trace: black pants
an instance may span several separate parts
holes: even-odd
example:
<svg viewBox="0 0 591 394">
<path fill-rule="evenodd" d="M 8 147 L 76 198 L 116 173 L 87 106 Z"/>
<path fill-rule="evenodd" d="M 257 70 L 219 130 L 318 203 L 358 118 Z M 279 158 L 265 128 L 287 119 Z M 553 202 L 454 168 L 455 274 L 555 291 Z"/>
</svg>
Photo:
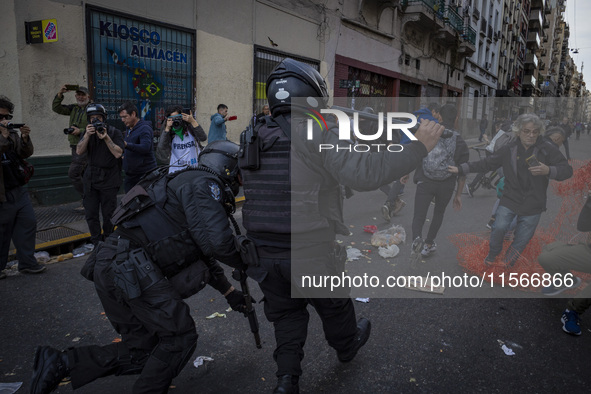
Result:
<svg viewBox="0 0 591 394">
<path fill-rule="evenodd" d="M 76 191 L 83 197 L 84 193 L 83 180 L 82 181 L 84 171 L 86 166 L 87 156 L 86 154 L 82 155 L 78 155 L 76 152 L 76 146 L 71 146 L 72 160 L 71 164 L 69 168 L 68 175 Z"/>
<path fill-rule="evenodd" d="M 412 237 L 413 241 L 417 237 L 422 237 L 422 229 L 426 219 L 428 210 L 433 197 L 435 198 L 435 205 L 431 222 L 425 242 L 429 244 L 433 243 L 442 224 L 445 210 L 453 194 L 455 187 L 455 177 L 444 181 L 425 181 L 418 183 L 415 195 L 414 210 L 412 226 Z"/>
<path fill-rule="evenodd" d="M 34 256 L 35 250 L 36 224 L 37 225 L 36 217 L 27 190 L 20 186 L 6 191 L 7 202 L 0 203 L 0 271 L 6 268 L 11 240 L 12 239 L 17 251 L 18 267 L 20 270 L 37 266 L 38 264 Z"/>
<path fill-rule="evenodd" d="M 83 203 L 87 222 L 91 236 L 91 242 L 96 245 L 100 241 L 109 236 L 113 231 L 114 226 L 111 221 L 111 217 L 117 206 L 117 193 L 120 188 L 100 189 L 96 189 L 86 182 Z M 101 233 L 101 222 L 99 216 L 102 212 L 102 236 Z"/>
<path fill-rule="evenodd" d="M 387 199 L 385 203 L 393 206 L 396 200 L 401 193 L 403 193 L 405 185 L 398 180 L 389 185 L 384 185 L 379 189 L 387 195 Z"/>
<path fill-rule="evenodd" d="M 267 318 L 274 326 L 276 342 L 276 348 L 273 355 L 278 367 L 276 376 L 293 375 L 300 376 L 302 372 L 300 363 L 304 356 L 303 348 L 306 340 L 309 315 L 307 308 L 308 304 L 312 305 L 316 310 L 322 321 L 324 333 L 329 345 L 337 351 L 341 351 L 349 349 L 353 342 L 357 329 L 354 306 L 350 298 L 340 298 L 336 299 L 322 298 L 305 299 L 291 297 L 291 261 L 287 259 L 280 259 L 260 258 L 261 267 L 257 268 L 257 274 L 252 273 L 250 267 L 248 273 L 257 281 L 265 297 L 264 311 Z"/>
<path fill-rule="evenodd" d="M 167 280 L 163 278 L 143 292 L 140 297 L 130 300 L 114 285 L 110 264 L 115 257 L 116 249 L 102 243 L 97 251 L 94 272 L 95 287 L 106 314 L 114 328 L 122 337 L 122 342 L 103 346 L 84 346 L 68 350 L 73 389 L 78 388 L 98 378 L 110 375 L 141 374 L 133 387 L 133 393 L 167 393 L 172 379 L 178 375 L 195 350 L 197 338 L 195 326 L 188 307 Z"/>
</svg>

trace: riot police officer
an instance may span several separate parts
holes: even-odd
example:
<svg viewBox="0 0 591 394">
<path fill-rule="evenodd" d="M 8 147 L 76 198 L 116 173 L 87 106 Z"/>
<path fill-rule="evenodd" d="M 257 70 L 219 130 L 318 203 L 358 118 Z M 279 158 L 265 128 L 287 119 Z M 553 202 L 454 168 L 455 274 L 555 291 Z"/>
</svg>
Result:
<svg viewBox="0 0 591 394">
<path fill-rule="evenodd" d="M 353 144 L 353 141 L 339 141 L 335 123 L 328 125 L 329 130 L 321 130 L 314 122 L 312 140 L 305 128 L 307 122 L 296 120 L 297 111 L 292 111 L 292 97 L 305 98 L 305 106 L 299 107 L 304 112 L 318 111 L 327 106 L 328 95 L 325 81 L 319 73 L 309 65 L 290 59 L 284 59 L 267 78 L 267 94 L 272 116 L 266 117 L 262 125 L 243 133 L 240 162 L 245 198 L 243 209 L 243 223 L 249 239 L 255 244 L 259 259 L 258 266 L 249 266 L 247 274 L 258 282 L 265 297 L 265 313 L 268 320 L 274 323 L 276 342 L 274 357 L 278 368 L 276 373 L 278 380 L 274 393 L 297 393 L 309 316 L 306 305 L 312 304 L 322 320 L 325 337 L 341 362 L 350 362 L 370 337 L 371 323 L 363 317 L 357 321 L 353 304 L 346 290 L 342 298 L 334 298 L 334 294 L 312 293 L 298 286 L 298 279 L 302 273 L 314 272 L 321 275 L 342 272 L 344 263 L 342 251 L 334 241 L 336 234 L 350 234 L 342 221 L 342 185 L 359 190 L 374 190 L 412 171 L 435 145 L 443 130 L 441 126 L 429 121 L 424 122 L 416 133 L 417 141 L 405 146 L 403 152 L 393 153 L 385 151 L 369 154 L 357 154 L 346 149 L 319 152 L 319 144 Z"/>
<path fill-rule="evenodd" d="M 179 374 L 195 350 L 198 335 L 188 306 L 182 299 L 194 294 L 208 283 L 224 295 L 232 308 L 239 311 L 244 305 L 244 295 L 230 285 L 216 259 L 232 267 L 242 267 L 242 261 L 236 249 L 227 214 L 234 210 L 234 196 L 239 189 L 237 159 L 238 145 L 228 141 L 220 141 L 206 146 L 200 157 L 200 166 L 169 174 L 166 167 L 143 178 L 122 200 L 113 217 L 117 230 L 97 247 L 95 263 L 87 262 L 82 274 L 94 281 L 97 292 L 108 318 L 122 338 L 122 342 L 101 346 L 84 346 L 61 352 L 48 346 L 37 347 L 31 393 L 48 393 L 55 389 L 63 377 L 70 376 L 74 389 L 106 375 L 141 374 L 133 387 L 133 393 L 166 393 L 173 378 Z"/>
</svg>

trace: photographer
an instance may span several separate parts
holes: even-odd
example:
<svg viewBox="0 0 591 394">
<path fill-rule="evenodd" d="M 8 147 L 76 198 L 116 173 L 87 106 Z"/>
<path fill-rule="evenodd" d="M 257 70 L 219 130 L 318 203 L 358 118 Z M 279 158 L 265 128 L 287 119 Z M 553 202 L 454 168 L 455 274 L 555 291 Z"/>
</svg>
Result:
<svg viewBox="0 0 591 394">
<path fill-rule="evenodd" d="M 203 129 L 193 117 L 191 112 L 188 114 L 183 113 L 181 105 L 175 105 L 167 108 L 166 112 L 167 120 L 164 126 L 157 146 L 156 155 L 158 159 L 165 162 L 169 162 L 170 166 L 169 173 L 177 171 L 188 165 L 197 166 L 198 156 L 202 149 L 200 142 L 207 140 L 207 135 Z"/>
<path fill-rule="evenodd" d="M 34 150 L 30 135 L 30 128 L 24 124 L 20 126 L 20 138 L 17 131 L 10 127 L 14 105 L 8 98 L 0 95 L 0 155 L 2 165 L 0 171 L 0 279 L 4 279 L 7 275 L 3 271 L 7 264 L 11 238 L 17 250 L 19 272 L 30 273 L 40 273 L 45 271 L 46 267 L 37 263 L 34 254 L 35 250 L 36 218 L 28 193 L 23 187 L 24 182 L 18 169 L 19 161 L 32 155 Z"/>
<path fill-rule="evenodd" d="M 87 109 L 87 116 L 88 124 L 76 149 L 76 153 L 80 155 L 88 153 L 88 164 L 83 176 L 84 193 L 83 202 L 86 218 L 91 235 L 91 242 L 95 245 L 113 232 L 113 225 L 111 221 L 111 217 L 116 207 L 117 201 L 117 193 L 122 183 L 121 172 L 121 157 L 123 153 L 124 143 L 121 131 L 104 123 L 107 116 L 105 108 L 99 104 L 91 104 Z M 99 210 L 102 210 L 103 227 L 101 236 L 101 223 L 99 217 Z"/>
<path fill-rule="evenodd" d="M 59 114 L 69 116 L 69 121 L 68 128 L 64 129 L 64 134 L 66 134 L 71 148 L 72 160 L 68 173 L 68 175 L 71 180 L 76 191 L 83 197 L 83 191 L 82 176 L 86 162 L 86 156 L 79 156 L 76 152 L 76 147 L 80 139 L 80 135 L 87 125 L 86 113 L 86 109 L 90 102 L 89 90 L 85 87 L 76 85 L 63 85 L 53 101 L 52 106 L 53 111 Z M 63 105 L 64 95 L 67 91 L 75 91 L 76 104 Z"/>
</svg>

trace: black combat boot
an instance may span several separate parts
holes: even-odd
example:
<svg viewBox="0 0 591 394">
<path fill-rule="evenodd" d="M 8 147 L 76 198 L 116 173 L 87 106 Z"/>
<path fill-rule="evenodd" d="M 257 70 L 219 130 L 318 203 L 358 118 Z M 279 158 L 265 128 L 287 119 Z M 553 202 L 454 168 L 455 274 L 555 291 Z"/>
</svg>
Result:
<svg viewBox="0 0 591 394">
<path fill-rule="evenodd" d="M 291 375 L 285 375 L 278 377 L 278 382 L 272 394 L 299 394 L 299 386 L 298 384 L 299 376 Z"/>
<path fill-rule="evenodd" d="M 36 350 L 31 388 L 30 394 L 47 394 L 53 391 L 65 377 L 69 376 L 70 369 L 68 363 L 68 358 L 66 353 L 48 346 L 39 346 Z"/>
<path fill-rule="evenodd" d="M 337 356 L 339 360 L 344 363 L 349 362 L 354 358 L 359 350 L 367 341 L 370 335 L 371 331 L 371 324 L 369 320 L 365 318 L 360 318 L 357 323 L 357 332 L 352 345 L 348 350 L 342 351 L 337 351 Z"/>
</svg>

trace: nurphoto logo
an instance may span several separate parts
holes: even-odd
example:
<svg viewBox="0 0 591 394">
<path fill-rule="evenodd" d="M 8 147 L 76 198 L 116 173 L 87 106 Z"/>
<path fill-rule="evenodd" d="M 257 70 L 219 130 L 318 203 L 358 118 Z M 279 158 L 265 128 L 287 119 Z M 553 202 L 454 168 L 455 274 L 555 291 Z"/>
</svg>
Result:
<svg viewBox="0 0 591 394">
<path fill-rule="evenodd" d="M 321 114 L 332 114 L 338 119 L 338 138 L 342 141 L 350 141 L 346 146 L 330 144 L 319 144 L 319 151 L 330 150 L 342 151 L 341 150 L 360 152 L 379 151 L 384 148 L 390 152 L 399 152 L 403 150 L 403 145 L 395 143 L 376 143 L 368 144 L 359 142 L 366 141 L 383 141 L 383 134 L 385 130 L 387 141 L 393 141 L 393 132 L 398 129 L 407 136 L 411 141 L 416 141 L 417 139 L 410 130 L 417 124 L 417 120 L 416 116 L 410 113 L 398 112 L 389 112 L 384 115 L 381 111 L 376 115 L 371 115 L 371 122 L 366 122 L 365 125 L 371 124 L 378 127 L 376 132 L 370 134 L 371 130 L 360 130 L 359 123 L 359 112 L 356 111 L 352 112 L 353 117 L 351 120 L 347 113 L 338 109 L 331 108 L 327 109 L 320 109 L 320 113 L 312 109 L 305 113 L 311 118 L 307 120 L 307 139 L 312 141 L 313 137 L 314 120 L 322 131 L 328 131 L 329 128 L 325 119 Z"/>
</svg>

